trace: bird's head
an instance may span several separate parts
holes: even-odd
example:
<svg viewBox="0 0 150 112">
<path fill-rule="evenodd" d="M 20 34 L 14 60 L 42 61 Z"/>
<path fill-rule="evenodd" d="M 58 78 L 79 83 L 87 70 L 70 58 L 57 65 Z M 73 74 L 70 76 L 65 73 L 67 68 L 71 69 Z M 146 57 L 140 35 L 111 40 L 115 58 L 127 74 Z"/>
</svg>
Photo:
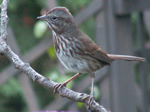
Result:
<svg viewBox="0 0 150 112">
<path fill-rule="evenodd" d="M 71 29 L 69 28 L 75 25 L 74 22 L 73 17 L 67 8 L 63 7 L 56 7 L 54 8 L 49 11 L 44 15 L 36 18 L 39 19 L 46 21 L 46 22 L 50 28 L 52 30 L 56 32 L 57 33 L 62 33 L 66 30 Z"/>
</svg>

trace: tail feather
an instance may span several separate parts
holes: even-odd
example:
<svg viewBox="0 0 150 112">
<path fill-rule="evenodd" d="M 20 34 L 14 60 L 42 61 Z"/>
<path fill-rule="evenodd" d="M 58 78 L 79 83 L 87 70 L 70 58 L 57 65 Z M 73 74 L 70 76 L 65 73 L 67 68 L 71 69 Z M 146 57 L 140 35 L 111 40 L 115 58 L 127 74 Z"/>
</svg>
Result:
<svg viewBox="0 0 150 112">
<path fill-rule="evenodd" d="M 146 59 L 141 57 L 132 56 L 126 55 L 120 55 L 110 54 L 106 54 L 113 60 L 119 60 L 132 61 L 138 61 L 142 62 L 146 61 Z"/>
</svg>

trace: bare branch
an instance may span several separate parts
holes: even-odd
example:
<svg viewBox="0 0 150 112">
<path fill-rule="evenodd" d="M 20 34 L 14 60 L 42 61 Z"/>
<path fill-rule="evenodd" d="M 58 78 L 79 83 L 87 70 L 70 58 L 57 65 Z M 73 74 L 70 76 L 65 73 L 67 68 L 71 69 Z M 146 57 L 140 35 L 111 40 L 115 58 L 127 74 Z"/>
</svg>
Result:
<svg viewBox="0 0 150 112">
<path fill-rule="evenodd" d="M 7 33 L 7 26 L 8 20 L 7 11 L 7 7 L 9 0 L 4 0 L 1 6 L 1 33 L 2 39 L 6 39 Z"/>
<path fill-rule="evenodd" d="M 35 71 L 28 63 L 24 63 L 11 49 L 7 44 L 6 42 L 7 34 L 7 26 L 8 20 L 7 11 L 7 7 L 9 0 L 3 0 L 1 7 L 1 27 L 0 44 L 0 53 L 4 54 L 5 56 L 9 58 L 10 61 L 14 64 L 15 68 L 19 69 L 20 70 L 29 76 L 34 81 L 38 83 L 43 86 L 52 90 L 54 89 L 54 87 L 57 83 L 52 81 L 49 79 L 44 77 Z M 82 102 L 86 104 L 87 106 L 89 99 L 89 98 L 87 94 L 83 93 L 79 93 L 66 88 L 67 87 L 63 87 L 63 88 L 58 89 L 58 91 L 57 91 L 60 96 L 65 97 L 72 100 L 79 102 Z M 93 102 L 90 107 L 92 110 L 96 110 L 98 112 L 107 112 L 105 108 L 97 103 L 98 102 L 94 101 Z"/>
</svg>

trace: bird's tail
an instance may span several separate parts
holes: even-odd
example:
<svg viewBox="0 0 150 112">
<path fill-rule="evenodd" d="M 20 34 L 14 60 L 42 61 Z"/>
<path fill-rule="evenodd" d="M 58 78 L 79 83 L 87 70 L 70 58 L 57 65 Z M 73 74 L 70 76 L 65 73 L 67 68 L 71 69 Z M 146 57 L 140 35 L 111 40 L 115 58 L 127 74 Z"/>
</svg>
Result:
<svg viewBox="0 0 150 112">
<path fill-rule="evenodd" d="M 120 55 L 110 54 L 106 54 L 113 60 L 119 60 L 132 61 L 138 61 L 142 62 L 146 61 L 146 59 L 141 57 L 132 56 L 126 55 Z"/>
</svg>

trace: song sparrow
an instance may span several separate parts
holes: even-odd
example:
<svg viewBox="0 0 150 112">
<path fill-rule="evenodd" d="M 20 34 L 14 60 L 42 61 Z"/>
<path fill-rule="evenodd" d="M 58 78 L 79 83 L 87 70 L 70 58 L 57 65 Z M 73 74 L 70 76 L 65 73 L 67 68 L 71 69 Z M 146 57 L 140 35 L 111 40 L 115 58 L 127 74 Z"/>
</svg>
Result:
<svg viewBox="0 0 150 112">
<path fill-rule="evenodd" d="M 72 77 L 68 80 L 63 83 L 62 83 L 55 85 L 55 87 L 54 91 L 56 91 L 63 86 L 66 86 L 66 84 L 76 77 L 83 73 L 89 73 L 91 77 L 92 81 L 91 91 L 89 99 L 89 105 L 92 103 L 93 99 L 93 94 L 94 76 L 94 72 L 98 70 L 106 65 L 110 65 L 114 60 L 118 60 L 135 61 L 145 61 L 145 59 L 140 57 L 121 55 L 107 54 L 89 38 L 86 34 L 81 31 L 75 23 L 73 17 L 67 8 L 63 7 L 56 7 L 47 12 L 46 14 L 37 18 L 46 21 L 53 34 L 53 40 L 57 56 L 62 64 L 69 70 L 78 73 Z"/>
</svg>

